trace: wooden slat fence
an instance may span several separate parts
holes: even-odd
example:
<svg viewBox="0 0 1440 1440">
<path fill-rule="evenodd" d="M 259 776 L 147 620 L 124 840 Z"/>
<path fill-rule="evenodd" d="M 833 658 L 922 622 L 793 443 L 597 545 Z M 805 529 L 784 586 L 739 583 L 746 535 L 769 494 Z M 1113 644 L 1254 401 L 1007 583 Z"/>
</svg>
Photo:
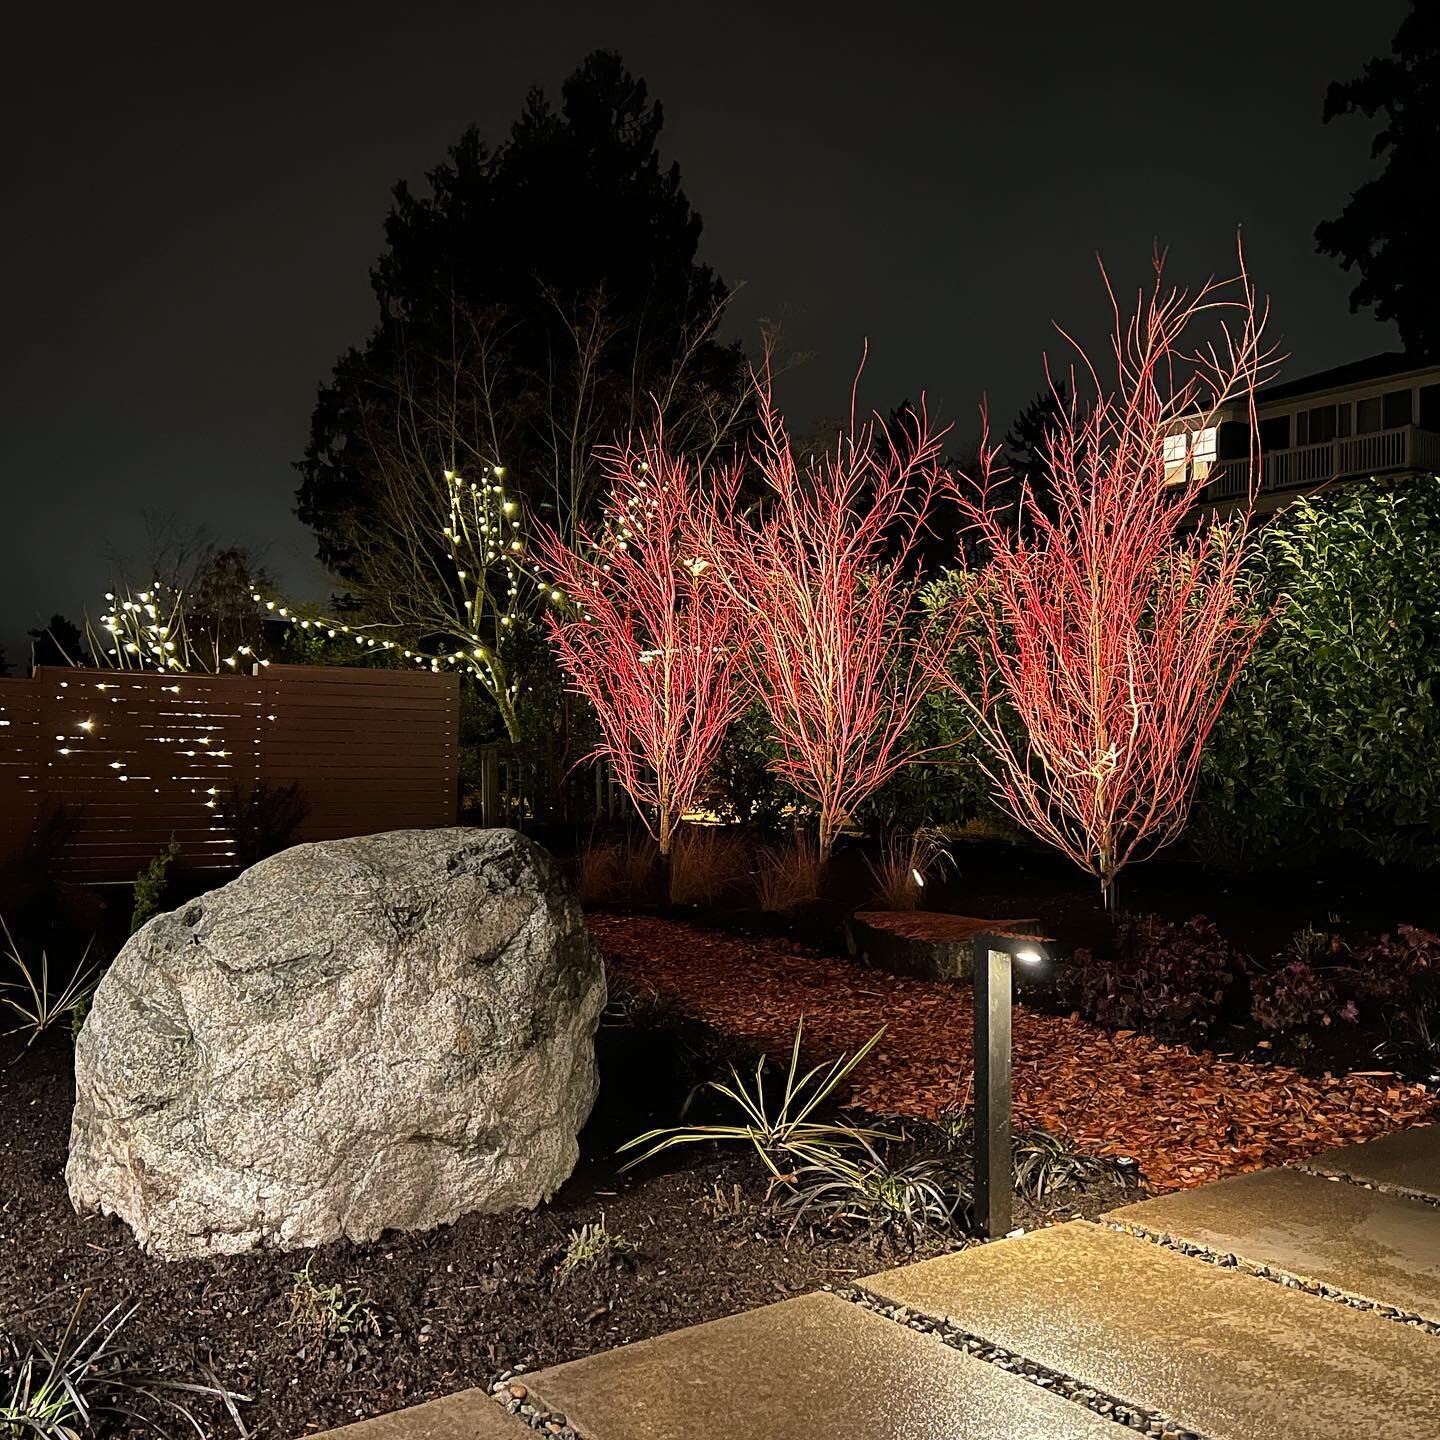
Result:
<svg viewBox="0 0 1440 1440">
<path fill-rule="evenodd" d="M 306 812 L 292 840 L 301 841 L 455 823 L 458 773 L 458 678 L 450 674 L 273 665 L 257 675 L 181 675 L 40 667 L 29 680 L 0 680 L 0 859 L 21 854 L 49 815 L 63 813 L 71 832 L 54 864 L 69 879 L 128 880 L 175 837 L 187 867 L 225 871 L 237 865 L 235 841 L 221 814 L 229 796 L 250 794 L 257 785 L 300 787 Z"/>
</svg>

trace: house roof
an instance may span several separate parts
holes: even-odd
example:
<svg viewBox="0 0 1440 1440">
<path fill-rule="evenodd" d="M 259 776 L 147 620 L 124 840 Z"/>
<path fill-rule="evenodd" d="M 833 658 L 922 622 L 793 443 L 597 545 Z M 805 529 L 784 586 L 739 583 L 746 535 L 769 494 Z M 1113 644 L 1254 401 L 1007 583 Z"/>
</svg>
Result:
<svg viewBox="0 0 1440 1440">
<path fill-rule="evenodd" d="M 1255 396 L 1260 403 L 1282 400 L 1356 384 L 1371 382 L 1434 367 L 1436 362 L 1402 352 L 1385 352 L 1281 383 L 1264 386 Z"/>
</svg>

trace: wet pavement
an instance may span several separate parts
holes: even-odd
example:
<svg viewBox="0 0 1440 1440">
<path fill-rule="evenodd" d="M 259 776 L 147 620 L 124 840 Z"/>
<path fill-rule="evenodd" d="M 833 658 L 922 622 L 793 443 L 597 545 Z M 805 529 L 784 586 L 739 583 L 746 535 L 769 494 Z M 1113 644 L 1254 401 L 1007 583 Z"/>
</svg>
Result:
<svg viewBox="0 0 1440 1440">
<path fill-rule="evenodd" d="M 1440 1440 L 1440 1127 L 1425 1127 L 1316 1157 L 1302 1168 L 1265 1171 L 1127 1206 L 1094 1223 L 1073 1222 L 870 1276 L 852 1292 L 806 1296 L 523 1376 L 495 1397 L 478 1389 L 330 1434 L 324 1440 L 500 1440 L 537 1433 L 581 1440 L 785 1440 L 798 1435 L 866 1440 L 1085 1440 L 1141 1434 L 1234 1440 L 1366 1440 L 1381 1435 Z"/>
<path fill-rule="evenodd" d="M 1235 1177 L 1190 1191 L 1180 1191 L 1111 1212 L 1104 1219 L 1158 1238 L 1241 1260 L 1248 1268 L 1262 1268 L 1378 1306 L 1389 1307 L 1440 1324 L 1440 1213 L 1425 1201 L 1293 1170 L 1273 1170 Z"/>
<path fill-rule="evenodd" d="M 1423 1126 L 1395 1132 L 1361 1144 L 1325 1151 L 1302 1163 L 1299 1167 L 1311 1173 L 1333 1176 L 1440 1203 L 1440 1126 Z"/>
</svg>

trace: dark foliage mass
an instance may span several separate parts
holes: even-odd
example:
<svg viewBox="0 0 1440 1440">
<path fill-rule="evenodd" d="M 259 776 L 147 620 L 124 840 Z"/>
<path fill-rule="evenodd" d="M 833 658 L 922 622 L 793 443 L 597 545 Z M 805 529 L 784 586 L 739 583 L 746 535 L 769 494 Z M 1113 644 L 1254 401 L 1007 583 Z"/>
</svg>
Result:
<svg viewBox="0 0 1440 1440">
<path fill-rule="evenodd" d="M 419 475 L 481 463 L 505 463 L 513 490 L 534 508 L 586 510 L 591 504 L 588 448 L 647 418 L 650 393 L 669 400 L 672 413 L 706 411 L 706 398 L 734 393 L 745 370 L 739 352 L 716 343 L 710 330 L 727 297 L 722 280 L 696 257 L 702 223 L 682 190 L 678 166 L 660 163 L 661 108 L 615 54 L 595 52 L 564 83 L 558 110 L 539 89 L 531 91 L 507 141 L 492 149 L 472 127 L 428 176 L 425 194 L 399 183 L 385 228 L 386 249 L 372 272 L 378 323 L 368 338 L 342 356 L 318 397 L 299 490 L 299 515 L 316 533 L 320 558 L 363 587 L 363 567 L 357 568 L 357 531 L 384 470 L 409 469 Z"/>
<path fill-rule="evenodd" d="M 1324 104 L 1324 120 L 1359 114 L 1369 119 L 1384 116 L 1372 146 L 1372 159 L 1384 162 L 1378 173 L 1357 187 L 1338 217 L 1322 222 L 1316 229 L 1317 249 L 1360 273 L 1350 298 L 1352 311 L 1370 307 L 1379 321 L 1395 320 L 1407 351 L 1432 357 L 1440 352 L 1440 284 L 1435 265 L 1435 238 L 1440 222 L 1440 194 L 1434 179 L 1440 168 L 1440 9 L 1430 0 L 1412 0 L 1412 7 L 1393 39 L 1390 56 L 1369 60 L 1359 78 L 1331 84 Z"/>
<path fill-rule="evenodd" d="M 1440 769 L 1428 762 L 1440 749 L 1440 478 L 1418 477 L 1393 490 L 1376 485 L 1351 485 L 1329 495 L 1301 498 L 1259 531 L 1251 571 L 1257 605 L 1275 612 L 1215 727 L 1203 766 L 1191 838 L 1203 859 L 1233 869 L 1273 860 L 1301 863 L 1353 853 L 1384 863 L 1433 865 L 1440 860 Z"/>
<path fill-rule="evenodd" d="M 1122 915 L 1117 922 L 1115 944 L 1109 951 L 1077 949 L 1071 963 L 1062 968 L 1057 982 L 1063 997 L 1081 1013 L 1106 1025 L 1171 1034 L 1206 1030 L 1219 1014 L 1226 992 L 1243 968 L 1243 957 L 1207 917 L 1198 915 L 1178 926 L 1155 915 Z"/>
</svg>

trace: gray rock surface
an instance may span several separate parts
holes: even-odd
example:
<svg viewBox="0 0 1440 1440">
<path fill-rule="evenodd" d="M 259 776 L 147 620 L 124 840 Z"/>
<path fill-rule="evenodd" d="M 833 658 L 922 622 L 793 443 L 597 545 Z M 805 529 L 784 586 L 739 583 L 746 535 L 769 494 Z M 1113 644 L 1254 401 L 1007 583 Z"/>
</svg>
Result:
<svg viewBox="0 0 1440 1440">
<path fill-rule="evenodd" d="M 567 883 L 548 854 L 513 830 L 456 829 L 399 832 L 298 846 L 257 864 L 230 883 L 146 924 L 126 945 L 102 980 L 76 1047 L 77 1096 L 66 1176 L 74 1205 L 119 1214 L 148 1249 L 167 1258 L 235 1252 L 262 1246 L 291 1248 L 444 1224 L 465 1213 L 530 1207 L 549 1197 L 570 1176 L 598 1085 L 593 1039 L 606 994 L 602 963 Z"/>
</svg>

